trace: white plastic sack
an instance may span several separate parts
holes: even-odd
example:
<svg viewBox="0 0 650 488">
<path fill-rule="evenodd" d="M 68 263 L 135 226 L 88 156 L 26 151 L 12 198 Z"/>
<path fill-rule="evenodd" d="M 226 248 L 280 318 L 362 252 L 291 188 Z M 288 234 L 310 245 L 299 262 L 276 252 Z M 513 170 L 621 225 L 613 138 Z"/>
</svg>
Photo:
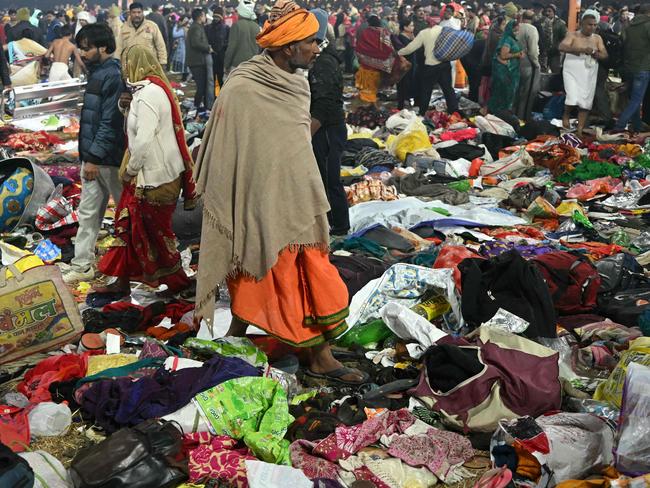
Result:
<svg viewBox="0 0 650 488">
<path fill-rule="evenodd" d="M 37 61 L 31 61 L 15 73 L 10 76 L 12 84 L 15 87 L 37 84 L 39 81 L 40 63 Z"/>
<path fill-rule="evenodd" d="M 616 449 L 616 468 L 624 474 L 633 475 L 650 472 L 650 368 L 637 363 L 630 363 L 627 369 L 623 394 L 620 421 L 618 432 L 618 439 Z"/>
<path fill-rule="evenodd" d="M 279 465 L 258 461 L 246 460 L 245 463 L 249 488 L 311 488 L 314 484 L 305 475 L 301 470 L 286 466 Z"/>
<path fill-rule="evenodd" d="M 455 286 L 452 275 L 452 270 L 448 268 L 434 269 L 403 263 L 399 263 L 390 267 L 379 279 L 371 281 L 354 296 L 349 307 L 350 312 L 348 323 L 351 327 L 357 324 L 365 324 L 371 320 L 379 318 L 381 310 L 385 305 L 392 302 L 399 303 L 408 308 L 418 303 L 422 297 L 430 290 L 436 288 L 442 290 L 451 307 L 456 322 L 455 326 L 459 328 L 462 323 L 462 315 L 460 309 L 460 305 L 455 293 Z"/>
<path fill-rule="evenodd" d="M 204 418 L 199 412 L 197 406 L 192 402 L 191 402 L 175 412 L 174 412 L 161 418 L 164 420 L 176 422 L 182 429 L 183 433 L 209 432 L 210 428 Z"/>
<path fill-rule="evenodd" d="M 480 175 L 485 176 L 507 175 L 513 177 L 518 177 L 528 168 L 534 166 L 534 161 L 527 151 L 523 147 L 520 150 L 506 157 L 490 163 L 484 163 L 479 170 Z"/>
<path fill-rule="evenodd" d="M 416 120 L 420 120 L 418 116 L 415 112 L 405 109 L 404 109 L 399 112 L 392 115 L 387 119 L 385 125 L 388 130 L 395 131 L 402 131 L 408 126 L 411 121 Z"/>
<path fill-rule="evenodd" d="M 613 462 L 614 431 L 606 421 L 592 414 L 563 412 L 552 415 L 538 417 L 536 420 L 548 437 L 550 445 L 550 453 L 547 458 L 548 465 L 554 473 L 553 480 L 556 484 L 566 480 L 575 479 L 582 479 L 590 473 L 598 473 Z"/>
<path fill-rule="evenodd" d="M 423 355 L 426 350 L 440 339 L 448 335 L 439 329 L 425 318 L 402 304 L 394 302 L 390 302 L 381 309 L 381 317 L 388 328 L 392 331 L 400 338 L 409 341 L 415 340 L 418 344 L 416 345 L 408 344 L 409 353 L 411 357 L 418 359 Z"/>
<path fill-rule="evenodd" d="M 499 118 L 489 113 L 487 116 L 476 116 L 475 121 L 475 125 L 483 132 L 491 133 L 505 136 L 513 138 L 517 138 L 517 133 L 511 125 Z"/>
<path fill-rule="evenodd" d="M 61 462 L 49 453 L 41 450 L 19 453 L 19 456 L 27 461 L 35 474 L 35 479 L 33 488 L 72 488 L 73 484 L 69 478 L 67 471 Z"/>
</svg>

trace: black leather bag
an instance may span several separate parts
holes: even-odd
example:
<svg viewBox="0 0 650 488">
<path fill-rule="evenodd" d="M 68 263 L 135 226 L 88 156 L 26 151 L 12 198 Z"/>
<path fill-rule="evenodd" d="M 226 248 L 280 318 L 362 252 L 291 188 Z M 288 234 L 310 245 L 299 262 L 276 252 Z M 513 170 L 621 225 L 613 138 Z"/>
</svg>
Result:
<svg viewBox="0 0 650 488">
<path fill-rule="evenodd" d="M 73 460 L 70 471 L 75 488 L 162 488 L 176 486 L 187 479 L 187 474 L 180 463 L 175 462 L 174 457 L 181 451 L 182 435 L 178 428 L 172 423 L 160 420 L 150 420 L 131 428 L 122 428 L 100 443 L 82 452 Z"/>
</svg>

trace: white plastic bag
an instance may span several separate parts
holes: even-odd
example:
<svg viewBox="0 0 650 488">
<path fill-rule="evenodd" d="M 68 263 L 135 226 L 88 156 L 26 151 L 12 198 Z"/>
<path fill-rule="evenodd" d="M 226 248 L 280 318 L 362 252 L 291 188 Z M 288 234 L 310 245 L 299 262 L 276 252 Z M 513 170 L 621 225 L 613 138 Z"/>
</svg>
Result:
<svg viewBox="0 0 650 488">
<path fill-rule="evenodd" d="M 68 406 L 63 403 L 59 404 L 52 402 L 42 402 L 29 412 L 28 416 L 31 435 L 36 437 L 45 436 L 57 436 L 65 432 L 71 424 L 71 419 L 72 415 Z"/>
<path fill-rule="evenodd" d="M 475 121 L 475 125 L 483 132 L 491 133 L 516 138 L 517 136 L 516 132 L 511 125 L 499 118 L 489 113 L 487 116 L 476 116 Z"/>
<path fill-rule="evenodd" d="M 562 412 L 552 415 L 538 417 L 536 421 L 542 428 L 550 441 L 550 453 L 547 458 L 548 465 L 554 473 L 553 480 L 556 484 L 571 479 L 582 479 L 590 473 L 598 473 L 604 468 L 611 464 L 613 460 L 612 450 L 614 445 L 614 431 L 608 422 L 592 414 Z"/>
<path fill-rule="evenodd" d="M 38 451 L 19 453 L 19 455 L 28 462 L 34 473 L 35 477 L 33 488 L 72 488 L 73 485 L 69 478 L 67 470 L 60 461 L 50 454 L 39 449 Z"/>
<path fill-rule="evenodd" d="M 621 413 L 615 454 L 616 460 L 616 468 L 624 474 L 633 475 L 650 472 L 650 368 L 637 363 L 630 363 L 627 369 L 624 386 Z"/>
<path fill-rule="evenodd" d="M 479 170 L 481 176 L 507 175 L 511 177 L 518 177 L 528 168 L 534 166 L 534 162 L 532 158 L 526 150 L 522 148 L 520 150 L 506 157 L 490 163 L 484 163 Z"/>
</svg>

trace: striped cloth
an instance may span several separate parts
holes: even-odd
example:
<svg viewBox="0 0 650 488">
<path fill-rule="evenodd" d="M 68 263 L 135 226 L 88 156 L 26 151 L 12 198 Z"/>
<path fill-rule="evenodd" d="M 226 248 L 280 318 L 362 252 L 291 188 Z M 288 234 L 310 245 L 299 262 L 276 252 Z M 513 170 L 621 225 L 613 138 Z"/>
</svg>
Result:
<svg viewBox="0 0 650 488">
<path fill-rule="evenodd" d="M 441 62 L 452 61 L 461 58 L 469 53 L 472 48 L 474 41 L 474 35 L 469 30 L 457 30 L 450 27 L 443 27 L 436 41 L 434 48 L 434 56 Z"/>
<path fill-rule="evenodd" d="M 39 209 L 35 218 L 35 225 L 38 230 L 45 231 L 53 230 L 65 226 L 79 222 L 78 211 L 73 209 L 72 203 L 62 196 L 58 196 L 49 201 L 47 204 Z"/>
</svg>

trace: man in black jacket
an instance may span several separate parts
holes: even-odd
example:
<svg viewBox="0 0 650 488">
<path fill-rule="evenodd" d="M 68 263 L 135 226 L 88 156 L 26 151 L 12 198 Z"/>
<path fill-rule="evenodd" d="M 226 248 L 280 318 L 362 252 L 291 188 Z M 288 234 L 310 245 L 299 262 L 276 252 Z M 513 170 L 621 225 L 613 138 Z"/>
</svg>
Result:
<svg viewBox="0 0 650 488">
<path fill-rule="evenodd" d="M 108 25 L 99 23 L 85 26 L 78 33 L 75 40 L 89 73 L 80 120 L 79 143 L 79 156 L 82 163 L 82 191 L 80 204 L 78 209 L 79 225 L 75 243 L 75 256 L 69 268 L 64 270 L 63 278 L 66 283 L 90 280 L 95 277 L 95 245 L 110 196 L 117 203 L 121 198 L 122 186 L 118 173 L 125 149 L 123 127 L 124 119 L 118 107 L 120 96 L 125 90 L 121 74 L 120 62 L 112 56 L 116 48 L 114 35 Z"/>
<path fill-rule="evenodd" d="M 215 4 L 211 8 L 213 15 L 213 22 L 205 28 L 209 44 L 212 49 L 213 71 L 214 75 L 218 80 L 220 88 L 223 84 L 225 54 L 227 48 L 230 28 L 224 21 L 224 17 L 223 8 Z"/>
<path fill-rule="evenodd" d="M 343 78 L 340 59 L 334 45 L 327 40 L 327 15 L 321 8 L 310 11 L 319 19 L 320 28 L 317 35 L 321 43 L 322 51 L 309 73 L 309 81 L 311 93 L 311 122 L 312 144 L 331 208 L 329 217 L 332 235 L 344 235 L 348 233 L 350 226 L 347 198 L 340 177 L 341 157 L 347 138 L 347 131 L 343 106 Z"/>
<path fill-rule="evenodd" d="M 147 16 L 147 20 L 153 21 L 158 27 L 165 41 L 166 47 L 169 53 L 169 37 L 167 27 L 167 23 L 165 19 L 161 13 L 161 9 L 159 5 L 153 3 L 152 8 L 152 12 Z"/>
<path fill-rule="evenodd" d="M 6 55 L 3 49 L 0 49 L 0 80 L 2 84 L 2 89 L 8 89 L 12 88 L 12 84 L 10 76 L 10 71 Z"/>
<path fill-rule="evenodd" d="M 186 39 L 186 64 L 189 68 L 196 83 L 196 91 L 194 101 L 195 108 L 199 109 L 201 105 L 210 110 L 214 96 L 210 96 L 207 91 L 211 90 L 214 94 L 214 85 L 209 86 L 209 80 L 213 79 L 211 68 L 209 72 L 207 58 L 212 52 L 205 30 L 206 16 L 204 11 L 200 8 L 195 8 L 192 12 L 192 20 L 193 22 L 188 31 Z"/>
<path fill-rule="evenodd" d="M 18 23 L 11 28 L 6 34 L 7 38 L 7 42 L 17 41 L 26 38 L 33 40 L 42 45 L 44 44 L 43 34 L 38 27 L 31 24 L 30 19 L 31 14 L 29 8 L 25 7 L 18 9 L 17 16 Z"/>
</svg>

